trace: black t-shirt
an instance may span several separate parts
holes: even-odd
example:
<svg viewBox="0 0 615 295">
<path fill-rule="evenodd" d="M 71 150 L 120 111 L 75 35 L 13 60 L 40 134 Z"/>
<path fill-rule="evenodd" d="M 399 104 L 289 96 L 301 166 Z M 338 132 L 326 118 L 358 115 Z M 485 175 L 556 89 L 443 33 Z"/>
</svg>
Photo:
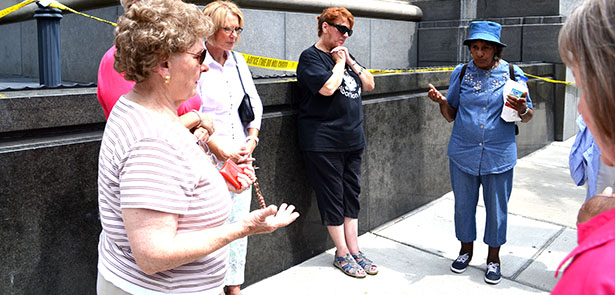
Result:
<svg viewBox="0 0 615 295">
<path fill-rule="evenodd" d="M 361 92 L 362 83 L 358 75 L 346 66 L 342 83 L 332 96 L 323 96 L 318 92 L 331 76 L 335 63 L 331 55 L 312 46 L 303 51 L 299 59 L 297 70 L 297 77 L 300 93 L 298 121 L 299 145 L 302 151 L 329 152 L 340 152 L 357 150 L 365 147 L 365 139 L 362 125 L 363 119 Z"/>
</svg>

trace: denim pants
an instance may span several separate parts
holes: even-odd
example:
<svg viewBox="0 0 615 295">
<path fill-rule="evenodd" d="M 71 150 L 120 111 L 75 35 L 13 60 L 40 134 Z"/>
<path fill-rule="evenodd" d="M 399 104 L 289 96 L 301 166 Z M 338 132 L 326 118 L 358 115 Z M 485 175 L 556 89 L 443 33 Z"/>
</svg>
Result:
<svg viewBox="0 0 615 295">
<path fill-rule="evenodd" d="M 467 173 L 461 170 L 451 161 L 449 162 L 451 181 L 455 202 L 455 230 L 457 239 L 462 242 L 473 242 L 476 238 L 476 210 L 479 197 L 479 189 L 482 184 L 483 190 L 483 196 L 486 213 L 486 222 L 483 242 L 492 247 L 498 247 L 506 242 L 507 220 L 508 202 L 512 189 L 514 168 L 499 174 L 490 174 L 475 176 Z"/>
</svg>

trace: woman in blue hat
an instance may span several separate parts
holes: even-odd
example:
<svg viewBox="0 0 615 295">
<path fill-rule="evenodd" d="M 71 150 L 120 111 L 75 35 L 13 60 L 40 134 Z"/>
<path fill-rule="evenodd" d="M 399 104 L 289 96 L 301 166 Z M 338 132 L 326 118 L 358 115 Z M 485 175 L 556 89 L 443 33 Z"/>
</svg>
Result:
<svg viewBox="0 0 615 295">
<path fill-rule="evenodd" d="M 501 245 L 506 242 L 507 215 L 507 205 L 512 190 L 513 172 L 517 157 L 514 122 L 506 122 L 501 117 L 504 100 L 503 92 L 505 83 L 510 79 L 524 83 L 520 79 L 525 73 L 517 66 L 510 67 L 509 63 L 501 59 L 503 50 L 506 45 L 500 41 L 501 25 L 490 21 L 475 21 L 470 24 L 470 34 L 463 44 L 468 46 L 473 59 L 466 65 L 461 64 L 456 67 L 451 76 L 449 89 L 446 98 L 430 83 L 429 98 L 439 104 L 441 113 L 448 122 L 455 121 L 448 148 L 449 164 L 452 187 L 455 199 L 455 230 L 457 239 L 462 243 L 458 258 L 451 264 L 451 271 L 458 273 L 463 273 L 471 260 L 473 253 L 473 243 L 476 238 L 476 223 L 475 218 L 480 186 L 483 186 L 483 195 L 486 212 L 486 223 L 483 241 L 489 246 L 485 279 L 486 283 L 497 284 L 501 279 L 501 273 L 499 253 Z M 527 91 L 519 98 L 507 95 L 507 104 L 517 112 L 522 122 L 528 122 L 533 116 L 532 104 Z"/>
</svg>

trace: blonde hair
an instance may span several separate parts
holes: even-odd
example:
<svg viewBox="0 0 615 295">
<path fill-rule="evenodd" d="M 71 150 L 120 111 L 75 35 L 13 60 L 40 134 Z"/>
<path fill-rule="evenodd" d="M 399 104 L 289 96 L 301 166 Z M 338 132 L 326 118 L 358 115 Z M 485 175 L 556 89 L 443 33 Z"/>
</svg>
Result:
<svg viewBox="0 0 615 295">
<path fill-rule="evenodd" d="M 322 34 L 322 26 L 323 22 L 328 22 L 333 23 L 337 20 L 344 18 L 348 20 L 351 30 L 354 24 L 354 17 L 346 8 L 342 7 L 331 7 L 323 10 L 321 14 L 317 17 L 318 23 L 318 36 L 320 37 Z"/>
<path fill-rule="evenodd" d="M 203 14 L 211 18 L 216 30 L 221 29 L 224 25 L 229 14 L 233 14 L 237 16 L 239 24 L 239 26 L 243 28 L 244 24 L 244 18 L 243 14 L 235 3 L 228 1 L 219 0 L 210 3 L 203 8 Z M 213 35 L 209 37 L 209 41 L 213 41 L 214 36 Z M 239 40 L 240 36 L 239 34 L 236 39 Z"/>
<path fill-rule="evenodd" d="M 142 0 L 137 2 L 119 18 L 115 34 L 115 43 L 116 49 L 114 67 L 117 72 L 124 73 L 125 79 L 137 82 L 141 82 L 147 79 L 159 62 L 165 61 L 173 54 L 186 51 L 197 42 L 210 36 L 213 32 L 213 26 L 208 17 L 204 17 L 196 5 L 174 0 Z"/>
<path fill-rule="evenodd" d="M 579 75 L 575 78 L 580 80 L 583 87 L 584 98 L 599 134 L 593 134 L 605 139 L 605 143 L 615 144 L 615 0 L 587 0 L 575 9 L 569 17 L 561 30 L 559 36 L 559 52 L 562 59 L 568 66 L 577 68 Z"/>
</svg>

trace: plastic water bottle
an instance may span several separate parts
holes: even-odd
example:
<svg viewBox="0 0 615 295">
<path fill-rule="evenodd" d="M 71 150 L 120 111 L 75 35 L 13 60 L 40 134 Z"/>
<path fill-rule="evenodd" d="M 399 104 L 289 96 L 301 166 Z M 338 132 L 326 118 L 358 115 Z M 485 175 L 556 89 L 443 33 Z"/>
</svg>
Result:
<svg viewBox="0 0 615 295">
<path fill-rule="evenodd" d="M 519 82 L 509 79 L 504 86 L 503 93 L 503 97 L 504 105 L 502 109 L 501 118 L 507 122 L 511 122 L 522 121 L 517 111 L 513 108 L 507 102 L 507 97 L 510 93 L 510 95 L 518 98 L 522 97 L 524 93 L 528 91 L 527 84 L 528 78 L 522 75 Z"/>
</svg>

